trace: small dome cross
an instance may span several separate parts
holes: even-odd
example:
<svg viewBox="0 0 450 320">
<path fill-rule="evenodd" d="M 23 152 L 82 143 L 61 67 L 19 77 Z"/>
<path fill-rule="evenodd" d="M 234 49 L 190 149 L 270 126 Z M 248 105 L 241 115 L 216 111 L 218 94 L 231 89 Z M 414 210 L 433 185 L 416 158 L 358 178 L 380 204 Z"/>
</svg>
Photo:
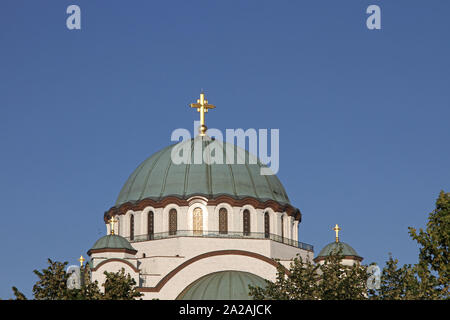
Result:
<svg viewBox="0 0 450 320">
<path fill-rule="evenodd" d="M 339 224 L 336 224 L 334 228 L 331 230 L 334 230 L 336 234 L 336 242 L 339 242 L 339 231 L 343 230 L 337 225 Z"/>
</svg>

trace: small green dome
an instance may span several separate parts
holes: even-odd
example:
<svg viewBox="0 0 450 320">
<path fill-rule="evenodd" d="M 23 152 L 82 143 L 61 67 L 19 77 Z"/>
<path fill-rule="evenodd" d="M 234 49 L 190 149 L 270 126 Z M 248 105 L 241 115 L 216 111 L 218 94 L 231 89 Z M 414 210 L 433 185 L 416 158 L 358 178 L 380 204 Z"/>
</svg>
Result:
<svg viewBox="0 0 450 320">
<path fill-rule="evenodd" d="M 213 198 L 222 195 L 227 195 L 237 199 L 252 197 L 263 202 L 267 200 L 273 200 L 281 204 L 289 204 L 289 200 L 285 190 L 276 175 L 260 175 L 260 168 L 268 168 L 258 160 L 255 164 L 248 159 L 256 159 L 246 151 L 232 144 L 220 142 L 207 137 L 198 136 L 194 139 L 186 140 L 182 144 L 194 141 L 202 144 L 202 151 L 213 142 L 218 143 L 212 149 L 218 148 L 223 151 L 224 159 L 231 157 L 226 154 L 226 150 L 234 150 L 234 158 L 237 159 L 238 150 L 245 152 L 245 160 L 243 164 L 238 164 L 236 159 L 233 164 L 227 164 L 225 160 L 223 164 L 208 164 L 203 161 L 199 164 L 194 164 L 194 147 L 190 148 L 191 164 L 176 164 L 171 161 L 171 152 L 177 144 L 171 145 L 154 154 L 139 165 L 130 176 L 121 190 L 115 205 L 117 207 L 127 202 L 135 202 L 146 198 L 150 198 L 156 201 L 169 196 L 175 196 L 184 199 L 197 195 Z"/>
<path fill-rule="evenodd" d="M 106 235 L 96 241 L 94 245 L 90 250 L 107 249 L 125 249 L 133 251 L 136 251 L 131 245 L 124 237 L 117 235 Z"/>
<path fill-rule="evenodd" d="M 332 242 L 327 245 L 321 250 L 319 254 L 316 258 L 329 256 L 332 252 L 338 253 L 340 249 L 342 250 L 341 254 L 345 256 L 353 256 L 360 257 L 357 253 L 351 246 L 346 243 L 342 242 Z"/>
<path fill-rule="evenodd" d="M 267 282 L 262 278 L 251 273 L 239 271 L 222 271 L 206 275 L 195 281 L 185 288 L 181 294 L 176 298 L 179 300 L 251 300 L 252 298 L 249 294 L 249 290 L 248 286 L 259 287 L 265 288 Z"/>
</svg>

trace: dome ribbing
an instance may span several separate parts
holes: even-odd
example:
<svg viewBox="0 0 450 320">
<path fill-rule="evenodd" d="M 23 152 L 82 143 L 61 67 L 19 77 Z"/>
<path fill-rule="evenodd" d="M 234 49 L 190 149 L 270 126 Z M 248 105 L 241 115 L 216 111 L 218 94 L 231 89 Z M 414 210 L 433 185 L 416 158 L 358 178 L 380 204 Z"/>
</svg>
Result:
<svg viewBox="0 0 450 320">
<path fill-rule="evenodd" d="M 121 190 L 116 202 L 115 208 L 127 202 L 135 202 L 148 198 L 155 200 L 159 200 L 169 196 L 175 196 L 182 199 L 186 199 L 192 196 L 197 195 L 213 198 L 222 195 L 227 195 L 237 199 L 251 197 L 263 202 L 267 200 L 273 200 L 281 204 L 289 204 L 289 200 L 285 190 L 276 175 L 261 175 L 260 170 L 267 167 L 258 160 L 254 163 L 249 162 L 251 155 L 246 151 L 228 143 L 223 143 L 208 137 L 198 137 L 181 143 L 192 143 L 192 141 L 200 142 L 204 151 L 213 141 L 223 152 L 225 160 L 227 156 L 227 150 L 232 149 L 235 157 L 240 151 L 245 157 L 245 161 L 242 165 L 235 162 L 229 165 L 224 160 L 222 164 L 208 164 L 204 162 L 198 164 L 194 164 L 194 147 L 191 148 L 191 164 L 175 164 L 171 158 L 172 150 L 177 144 L 169 146 L 154 154 L 139 165 L 137 169 L 132 173 Z"/>
</svg>

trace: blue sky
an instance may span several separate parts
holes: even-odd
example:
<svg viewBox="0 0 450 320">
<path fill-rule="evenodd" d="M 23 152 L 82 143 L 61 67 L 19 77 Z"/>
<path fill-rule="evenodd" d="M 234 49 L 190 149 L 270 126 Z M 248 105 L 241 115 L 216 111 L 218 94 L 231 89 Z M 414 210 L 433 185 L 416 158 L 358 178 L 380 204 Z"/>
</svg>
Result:
<svg viewBox="0 0 450 320">
<path fill-rule="evenodd" d="M 342 225 L 341 239 L 354 247 L 367 263 L 375 262 L 382 266 L 391 251 L 402 263 L 416 263 L 418 249 L 407 233 L 407 226 L 423 227 L 441 189 L 450 191 L 450 42 L 450 1 L 349 1 L 249 1 L 123 1 L 37 1 L 1 0 L 0 7 L 0 200 L 2 208 L 0 228 L 1 257 L 0 278 L 0 299 L 12 297 L 10 286 L 15 285 L 29 296 L 36 278 L 31 270 L 46 267 L 46 258 L 73 263 L 105 232 L 102 214 L 111 207 L 128 176 L 144 159 L 170 143 L 170 134 L 174 128 L 190 128 L 199 115 L 186 106 L 205 88 L 209 101 L 219 107 L 207 115 L 207 125 L 217 128 L 280 128 L 280 177 L 293 205 L 301 209 L 300 240 L 314 245 L 316 252 L 334 239 L 333 225 Z M 382 30 L 366 29 L 366 7 L 377 3 L 382 9 Z M 66 29 L 66 9 L 71 3 L 81 6 L 82 30 Z"/>
</svg>

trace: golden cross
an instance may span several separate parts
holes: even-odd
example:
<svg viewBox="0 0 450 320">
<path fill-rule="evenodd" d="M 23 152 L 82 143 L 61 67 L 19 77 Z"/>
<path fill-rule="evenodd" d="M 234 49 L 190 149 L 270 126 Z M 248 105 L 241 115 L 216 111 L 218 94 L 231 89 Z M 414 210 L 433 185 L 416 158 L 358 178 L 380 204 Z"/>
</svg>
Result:
<svg viewBox="0 0 450 320">
<path fill-rule="evenodd" d="M 115 224 L 119 221 L 117 220 L 116 220 L 114 216 L 108 221 L 110 224 L 110 235 L 114 235 L 115 234 L 114 232 L 114 228 Z"/>
<path fill-rule="evenodd" d="M 85 260 L 82 255 L 81 255 L 79 259 L 78 260 L 80 263 L 80 267 L 83 267 L 83 264 Z"/>
<path fill-rule="evenodd" d="M 336 242 L 339 242 L 339 232 L 341 229 L 338 225 L 337 223 L 334 228 L 331 230 L 334 230 L 336 233 Z"/>
<path fill-rule="evenodd" d="M 204 136 L 207 129 L 206 125 L 205 124 L 205 119 L 204 114 L 208 112 L 208 109 L 214 109 L 215 107 L 214 105 L 208 104 L 208 101 L 206 100 L 204 92 L 201 92 L 200 97 L 200 99 L 197 99 L 197 103 L 192 103 L 189 105 L 193 108 L 197 108 L 197 110 L 200 114 L 200 125 L 199 132 L 201 136 Z"/>
</svg>

